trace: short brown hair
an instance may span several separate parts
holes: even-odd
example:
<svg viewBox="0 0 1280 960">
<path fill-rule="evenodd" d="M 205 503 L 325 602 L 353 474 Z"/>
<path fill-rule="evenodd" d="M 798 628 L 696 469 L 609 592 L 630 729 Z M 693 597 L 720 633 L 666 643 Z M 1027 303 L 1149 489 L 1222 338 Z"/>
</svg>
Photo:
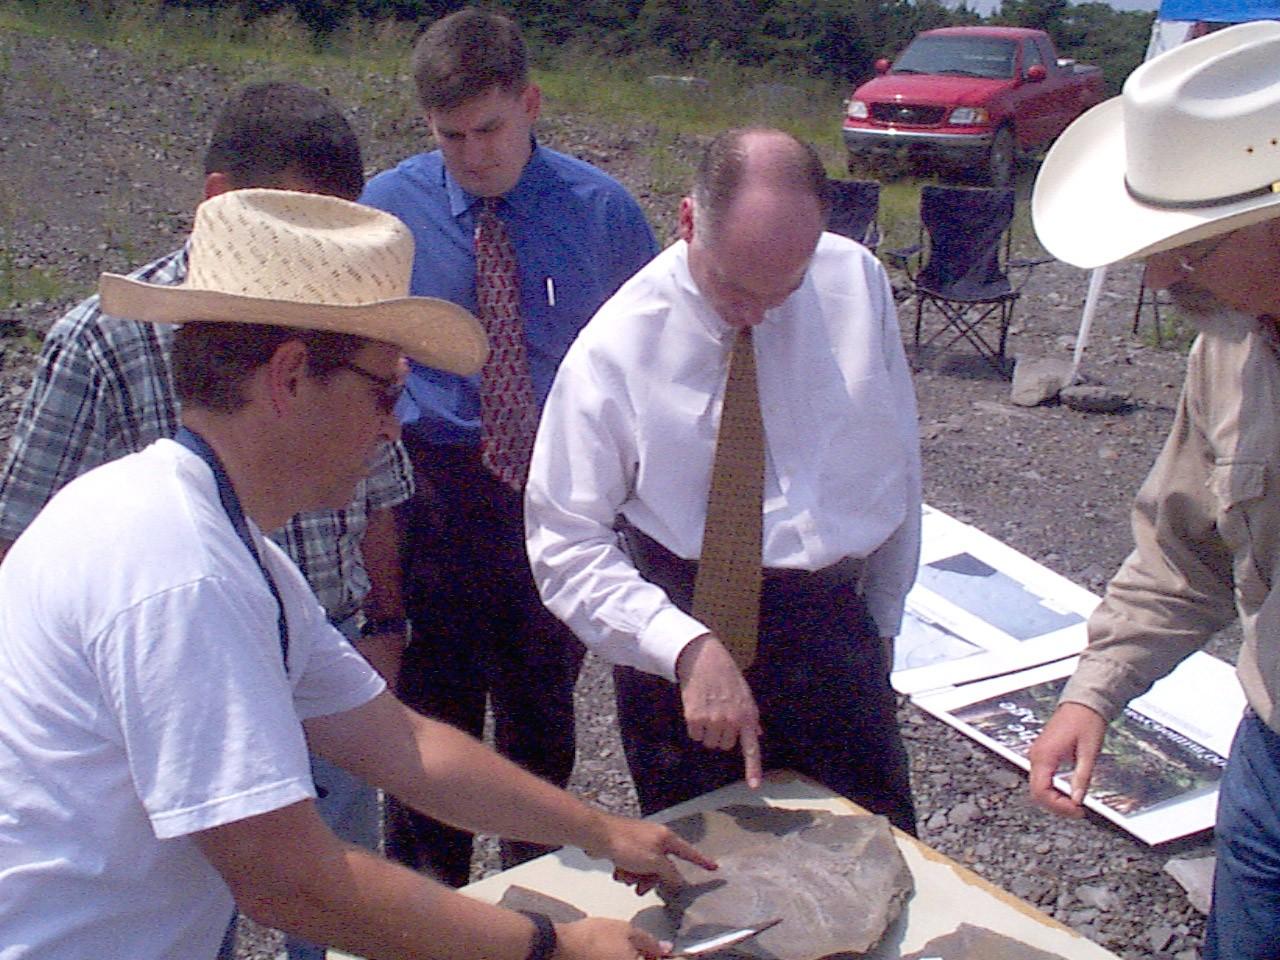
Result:
<svg viewBox="0 0 1280 960">
<path fill-rule="evenodd" d="M 699 221 L 707 232 L 713 234 L 735 199 L 742 185 L 748 164 L 748 152 L 744 141 L 756 135 L 777 136 L 790 144 L 780 155 L 783 162 L 776 166 L 778 186 L 812 194 L 818 202 L 825 220 L 831 206 L 828 181 L 822 161 L 812 145 L 780 130 L 760 127 L 733 128 L 716 136 L 706 149 L 696 170 L 692 192 Z"/>
<path fill-rule="evenodd" d="M 351 334 L 308 330 L 259 324 L 196 321 L 183 324 L 176 332 L 172 356 L 174 387 L 181 404 L 223 413 L 235 413 L 248 402 L 243 388 L 253 372 L 268 362 L 282 344 L 295 339 L 307 348 L 307 373 L 324 380 L 342 367 L 371 341 Z"/>
<path fill-rule="evenodd" d="M 467 7 L 434 22 L 418 39 L 413 52 L 411 65 L 420 105 L 426 113 L 453 109 L 496 86 L 509 93 L 519 93 L 529 84 L 526 48 L 519 28 L 511 19 L 498 13 Z"/>
<path fill-rule="evenodd" d="M 236 188 L 278 187 L 283 176 L 291 173 L 319 192 L 355 201 L 363 191 L 364 175 L 360 143 L 344 114 L 328 96 L 301 84 L 286 82 L 265 82 L 245 86 L 228 101 L 215 124 L 205 156 L 205 174 L 217 172 L 227 175 Z"/>
</svg>

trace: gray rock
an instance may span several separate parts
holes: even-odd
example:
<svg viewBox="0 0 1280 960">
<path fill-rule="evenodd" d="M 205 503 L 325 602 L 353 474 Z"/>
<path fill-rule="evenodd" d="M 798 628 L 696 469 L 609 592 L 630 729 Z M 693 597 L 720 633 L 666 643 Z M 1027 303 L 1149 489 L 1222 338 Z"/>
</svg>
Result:
<svg viewBox="0 0 1280 960">
<path fill-rule="evenodd" d="M 1103 911 L 1111 911 L 1116 904 L 1115 894 L 1105 886 L 1087 885 L 1081 885 L 1075 889 L 1075 896 L 1080 902 Z"/>
<path fill-rule="evenodd" d="M 1093 412 L 1104 413 L 1121 411 L 1130 405 L 1132 397 L 1130 391 L 1112 388 L 1105 385 L 1089 384 L 1082 384 L 1062 388 L 1058 396 L 1061 402 L 1072 409 L 1083 412 Z"/>
<path fill-rule="evenodd" d="M 972 801 L 963 801 L 952 808 L 947 816 L 948 822 L 955 826 L 962 826 L 968 823 L 981 814 L 977 805 Z"/>
<path fill-rule="evenodd" d="M 1058 358 L 1031 358 L 1019 355 L 1015 366 L 1010 395 L 1010 402 L 1019 406 L 1033 407 L 1053 399 L 1072 380 L 1072 365 L 1070 361 Z"/>
<path fill-rule="evenodd" d="M 648 85 L 665 89 L 683 90 L 693 92 L 700 92 L 709 89 L 710 83 L 705 79 L 689 75 L 650 75 L 645 79 Z"/>
<path fill-rule="evenodd" d="M 929 960 L 934 957 L 940 960 L 1062 960 L 1061 955 L 1047 952 L 1002 934 L 963 922 L 955 931 L 933 939 L 918 952 L 903 956 L 902 960 Z"/>
<path fill-rule="evenodd" d="M 676 821 L 671 827 L 718 861 L 719 870 L 712 872 L 679 861 L 676 866 L 688 884 L 677 890 L 660 890 L 676 931 L 676 941 L 706 937 L 730 929 L 782 917 L 783 922 L 734 950 L 742 955 L 777 960 L 816 960 L 834 953 L 865 953 L 877 944 L 900 913 L 915 886 L 885 817 L 831 814 L 824 811 L 785 811 L 748 806 L 732 806 Z"/>
<path fill-rule="evenodd" d="M 500 906 L 516 911 L 531 911 L 543 914 L 555 923 L 568 923 L 587 918 L 587 914 L 573 905 L 532 889 L 512 884 L 505 892 L 499 901 Z"/>
<path fill-rule="evenodd" d="M 973 408 L 981 414 L 994 414 L 1006 417 L 1015 417 L 1033 421 L 1036 415 L 1025 410 L 1015 408 L 1007 404 L 984 400 L 978 400 L 973 403 Z"/>
<path fill-rule="evenodd" d="M 1175 932 L 1169 927 L 1165 925 L 1161 925 L 1151 929 L 1148 935 L 1148 942 L 1152 950 L 1159 952 L 1166 950 L 1174 940 Z"/>
<path fill-rule="evenodd" d="M 1208 914 L 1211 900 L 1215 857 L 1211 855 L 1203 857 L 1175 857 L 1170 859 L 1163 868 L 1186 891 L 1189 902 L 1202 914 Z"/>
<path fill-rule="evenodd" d="M 1026 783 L 1026 775 L 1008 769 L 999 769 L 988 772 L 988 779 L 999 786 L 1008 789 L 1019 789 Z"/>
</svg>

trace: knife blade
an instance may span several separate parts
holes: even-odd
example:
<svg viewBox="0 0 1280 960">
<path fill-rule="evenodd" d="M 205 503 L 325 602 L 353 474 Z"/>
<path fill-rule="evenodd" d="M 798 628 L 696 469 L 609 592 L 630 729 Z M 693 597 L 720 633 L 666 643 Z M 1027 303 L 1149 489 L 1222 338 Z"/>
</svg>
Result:
<svg viewBox="0 0 1280 960">
<path fill-rule="evenodd" d="M 755 925 L 729 931 L 686 944 L 672 954 L 672 958 L 689 958 L 706 956 L 739 944 L 777 925 L 782 921 L 781 916 Z"/>
</svg>

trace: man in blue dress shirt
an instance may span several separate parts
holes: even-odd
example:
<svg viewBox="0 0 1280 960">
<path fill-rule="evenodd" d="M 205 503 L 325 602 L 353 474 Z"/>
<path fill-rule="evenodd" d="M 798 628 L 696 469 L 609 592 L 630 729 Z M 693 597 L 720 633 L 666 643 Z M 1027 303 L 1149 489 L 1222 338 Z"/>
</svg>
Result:
<svg viewBox="0 0 1280 960">
<path fill-rule="evenodd" d="M 559 363 L 579 330 L 605 300 L 656 253 L 656 244 L 641 209 L 620 184 L 589 164 L 538 145 L 532 132 L 540 107 L 540 90 L 529 79 L 524 44 L 517 25 L 501 15 L 467 8 L 435 22 L 416 43 L 412 64 L 419 100 L 440 149 L 412 157 L 369 181 L 362 201 L 395 214 L 409 226 L 417 244 L 411 292 L 450 300 L 483 313 L 477 294 L 476 232 L 484 210 L 497 215 L 514 251 L 518 289 L 518 344 L 528 363 L 523 421 L 531 425 L 524 451 Z M 399 694 L 407 704 L 476 734 L 482 730 L 486 695 L 491 696 L 499 751 L 561 787 L 571 775 L 575 752 L 573 690 L 584 648 L 543 606 L 530 575 L 524 547 L 522 497 L 526 459 L 500 476 L 482 458 L 481 393 L 493 387 L 490 368 L 469 379 L 414 365 L 399 409 L 405 443 L 414 464 L 418 492 L 401 514 L 406 606 L 413 628 L 400 675 Z M 389 855 L 459 886 L 469 879 L 471 837 L 392 804 L 387 823 Z M 530 844 L 503 847 L 505 866 L 543 852 Z"/>
</svg>

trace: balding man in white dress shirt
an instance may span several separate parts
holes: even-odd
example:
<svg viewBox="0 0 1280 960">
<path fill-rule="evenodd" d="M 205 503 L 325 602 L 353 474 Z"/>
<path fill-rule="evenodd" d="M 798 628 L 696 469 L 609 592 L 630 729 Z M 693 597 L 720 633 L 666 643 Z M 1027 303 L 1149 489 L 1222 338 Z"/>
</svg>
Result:
<svg viewBox="0 0 1280 960">
<path fill-rule="evenodd" d="M 639 272 L 595 316 L 566 355 L 544 410 L 526 494 L 526 524 L 531 562 L 544 602 L 591 648 L 615 664 L 620 725 L 642 808 L 647 814 L 741 777 L 756 786 L 763 769 L 785 767 L 809 775 L 914 833 L 915 818 L 889 674 L 892 646 L 918 563 L 921 496 L 916 405 L 888 278 L 878 261 L 859 245 L 823 231 L 828 206 L 825 173 L 812 148 L 777 130 L 750 129 L 723 133 L 709 148 L 680 213 L 681 239 Z M 744 326 L 752 329 L 765 442 L 762 586 L 757 654 L 742 671 L 714 632 L 690 613 L 731 344 Z"/>
</svg>

